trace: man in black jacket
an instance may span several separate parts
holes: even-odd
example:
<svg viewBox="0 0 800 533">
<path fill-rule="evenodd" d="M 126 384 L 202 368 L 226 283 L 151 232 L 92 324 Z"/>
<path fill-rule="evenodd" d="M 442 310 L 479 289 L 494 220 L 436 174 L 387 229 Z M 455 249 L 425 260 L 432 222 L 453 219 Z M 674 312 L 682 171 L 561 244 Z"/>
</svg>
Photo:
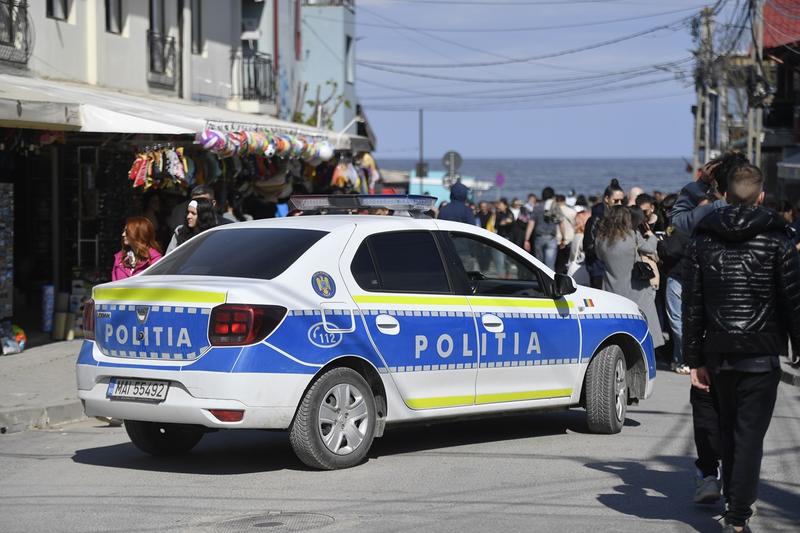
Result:
<svg viewBox="0 0 800 533">
<path fill-rule="evenodd" d="M 759 206 L 763 199 L 763 177 L 759 169 L 751 165 L 741 165 L 728 175 L 727 206 L 715 210 L 700 222 L 687 252 L 688 262 L 683 281 L 683 340 L 684 356 L 691 369 L 692 385 L 703 390 L 712 389 L 718 406 L 722 447 L 723 488 L 728 509 L 725 518 L 727 531 L 748 531 L 747 522 L 752 513 L 751 508 L 756 499 L 764 439 L 773 411 L 781 372 L 778 355 L 787 351 L 787 332 L 796 346 L 800 341 L 800 259 L 793 245 L 786 222 L 780 215 Z"/>
</svg>

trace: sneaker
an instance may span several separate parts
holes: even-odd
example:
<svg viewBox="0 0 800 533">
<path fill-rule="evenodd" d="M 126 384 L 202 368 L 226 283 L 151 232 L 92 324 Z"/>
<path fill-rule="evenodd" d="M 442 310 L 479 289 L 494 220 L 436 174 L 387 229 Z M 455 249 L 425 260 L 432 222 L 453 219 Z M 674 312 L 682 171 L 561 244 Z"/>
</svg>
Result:
<svg viewBox="0 0 800 533">
<path fill-rule="evenodd" d="M 722 530 L 725 533 L 751 533 L 751 530 L 747 524 L 743 526 L 736 526 L 729 524 L 725 524 Z"/>
<path fill-rule="evenodd" d="M 719 481 L 716 476 L 710 475 L 696 480 L 697 487 L 694 496 L 694 503 L 709 504 L 716 503 L 721 498 L 721 489 Z"/>
<path fill-rule="evenodd" d="M 677 374 L 681 374 L 685 376 L 686 376 L 692 373 L 692 369 L 687 365 L 678 365 L 678 366 L 675 370 L 676 375 Z"/>
</svg>

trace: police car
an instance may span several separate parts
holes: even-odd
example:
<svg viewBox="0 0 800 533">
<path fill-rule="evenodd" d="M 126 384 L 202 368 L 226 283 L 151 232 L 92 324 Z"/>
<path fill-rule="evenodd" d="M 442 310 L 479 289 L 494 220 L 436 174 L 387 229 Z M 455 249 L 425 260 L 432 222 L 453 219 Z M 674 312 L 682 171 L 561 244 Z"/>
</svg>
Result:
<svg viewBox="0 0 800 533">
<path fill-rule="evenodd" d="M 184 453 L 197 444 L 206 432 L 219 429 L 266 428 L 288 430 L 292 448 L 305 464 L 322 469 L 348 468 L 362 461 L 387 424 L 554 408 L 585 407 L 590 430 L 600 433 L 619 433 L 624 423 L 627 405 L 651 395 L 655 376 L 653 348 L 645 318 L 633 302 L 609 293 L 575 285 L 571 277 L 555 274 L 519 247 L 479 227 L 422 217 L 417 213 L 432 207 L 433 198 L 413 196 L 296 197 L 295 205 L 307 212 L 383 206 L 406 216 L 310 215 L 224 225 L 194 237 L 137 277 L 95 287 L 84 316 L 86 335 L 77 363 L 78 391 L 87 415 L 121 418 L 132 442 L 144 452 L 157 455 Z"/>
</svg>

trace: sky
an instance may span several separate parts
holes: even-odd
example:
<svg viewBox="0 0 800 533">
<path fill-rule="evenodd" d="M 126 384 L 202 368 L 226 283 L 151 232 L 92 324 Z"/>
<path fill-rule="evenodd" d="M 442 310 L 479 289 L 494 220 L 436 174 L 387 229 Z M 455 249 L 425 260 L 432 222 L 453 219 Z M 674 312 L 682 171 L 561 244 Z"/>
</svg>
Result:
<svg viewBox="0 0 800 533">
<path fill-rule="evenodd" d="M 469 158 L 588 157 L 675 157 L 691 155 L 694 93 L 691 52 L 694 47 L 688 18 L 715 2 L 698 0 L 356 0 L 357 96 L 378 139 L 377 158 L 416 158 L 418 154 L 418 110 L 424 108 L 424 151 L 426 159 L 435 159 L 452 149 Z"/>
</svg>

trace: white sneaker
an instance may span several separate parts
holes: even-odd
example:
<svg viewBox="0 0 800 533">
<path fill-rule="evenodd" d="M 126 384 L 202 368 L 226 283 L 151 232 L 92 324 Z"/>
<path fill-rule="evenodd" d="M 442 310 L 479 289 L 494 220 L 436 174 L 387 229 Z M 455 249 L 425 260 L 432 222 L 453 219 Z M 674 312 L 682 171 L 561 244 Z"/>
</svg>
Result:
<svg viewBox="0 0 800 533">
<path fill-rule="evenodd" d="M 709 504 L 716 503 L 721 498 L 721 488 L 720 483 L 716 476 L 710 475 L 696 481 L 696 490 L 694 496 L 694 503 Z"/>
</svg>

